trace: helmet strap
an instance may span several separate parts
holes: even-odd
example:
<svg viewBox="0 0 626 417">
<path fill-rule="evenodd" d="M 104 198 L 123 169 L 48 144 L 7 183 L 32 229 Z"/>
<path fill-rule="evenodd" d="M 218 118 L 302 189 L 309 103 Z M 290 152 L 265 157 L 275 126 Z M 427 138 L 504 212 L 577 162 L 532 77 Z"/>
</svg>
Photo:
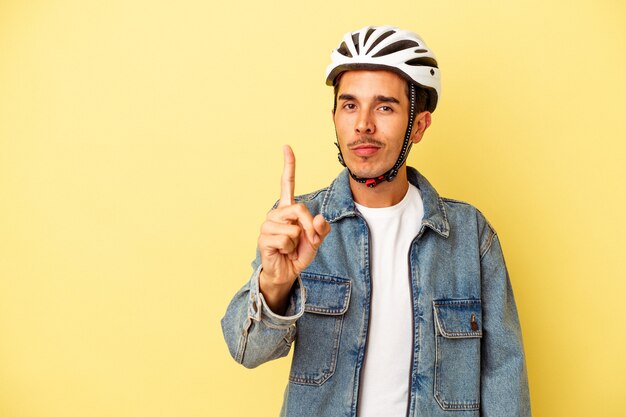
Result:
<svg viewBox="0 0 626 417">
<path fill-rule="evenodd" d="M 341 164 L 348 169 L 350 176 L 357 182 L 366 184 L 366 187 L 373 188 L 384 181 L 392 181 L 397 175 L 401 166 L 405 163 L 413 143 L 411 140 L 412 129 L 415 118 L 416 94 L 415 86 L 411 83 L 409 83 L 409 98 L 410 102 L 409 107 L 409 117 L 408 124 L 402 148 L 397 160 L 393 166 L 382 175 L 372 178 L 366 178 L 355 175 L 346 165 L 340 148 L 337 140 L 335 144 L 339 150 L 338 155 L 338 159 Z"/>
</svg>

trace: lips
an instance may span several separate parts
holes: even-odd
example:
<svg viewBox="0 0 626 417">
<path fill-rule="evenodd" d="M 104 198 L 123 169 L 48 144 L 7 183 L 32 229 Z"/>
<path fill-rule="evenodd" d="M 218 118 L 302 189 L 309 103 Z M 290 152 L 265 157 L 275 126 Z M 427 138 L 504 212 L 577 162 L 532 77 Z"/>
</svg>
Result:
<svg viewBox="0 0 626 417">
<path fill-rule="evenodd" d="M 363 158 L 371 157 L 378 153 L 384 146 L 383 142 L 372 136 L 365 135 L 356 139 L 355 141 L 348 143 L 348 148 L 352 154 L 358 157 Z"/>
<path fill-rule="evenodd" d="M 371 156 L 378 152 L 380 149 L 380 147 L 375 145 L 369 144 L 361 144 L 363 145 L 358 145 L 350 148 L 351 151 L 356 155 L 362 157 L 366 157 Z"/>
</svg>

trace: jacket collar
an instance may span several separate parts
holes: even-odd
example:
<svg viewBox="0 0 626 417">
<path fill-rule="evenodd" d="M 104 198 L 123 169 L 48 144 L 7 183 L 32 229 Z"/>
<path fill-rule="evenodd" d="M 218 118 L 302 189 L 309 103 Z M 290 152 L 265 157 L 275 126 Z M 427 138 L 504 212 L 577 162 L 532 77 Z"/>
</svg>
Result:
<svg viewBox="0 0 626 417">
<path fill-rule="evenodd" d="M 407 175 L 409 182 L 417 187 L 420 191 L 424 207 L 424 217 L 422 221 L 422 228 L 425 226 L 430 228 L 446 239 L 449 235 L 449 224 L 445 208 L 442 200 L 431 184 L 415 169 L 411 167 L 407 167 Z M 345 217 L 352 217 L 357 215 L 357 212 L 350 189 L 348 169 L 344 169 L 328 188 L 321 207 L 321 213 L 328 222 L 333 223 Z"/>
</svg>

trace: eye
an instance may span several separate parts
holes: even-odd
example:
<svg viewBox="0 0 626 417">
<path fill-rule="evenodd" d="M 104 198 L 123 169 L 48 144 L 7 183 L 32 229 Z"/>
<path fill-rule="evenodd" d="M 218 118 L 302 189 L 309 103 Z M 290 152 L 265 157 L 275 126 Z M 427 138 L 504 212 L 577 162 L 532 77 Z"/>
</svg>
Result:
<svg viewBox="0 0 626 417">
<path fill-rule="evenodd" d="M 350 110 L 354 110 L 356 107 L 357 106 L 353 103 L 345 103 L 343 106 L 344 109 Z"/>
<path fill-rule="evenodd" d="M 380 106 L 379 109 L 384 112 L 391 112 L 393 109 L 389 106 Z"/>
</svg>

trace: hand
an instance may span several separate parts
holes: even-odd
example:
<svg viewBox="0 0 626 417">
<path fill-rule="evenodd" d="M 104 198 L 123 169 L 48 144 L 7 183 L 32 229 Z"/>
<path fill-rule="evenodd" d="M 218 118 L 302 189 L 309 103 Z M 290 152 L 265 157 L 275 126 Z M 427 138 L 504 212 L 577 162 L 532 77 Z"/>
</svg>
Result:
<svg viewBox="0 0 626 417">
<path fill-rule="evenodd" d="M 330 224 L 320 215 L 313 217 L 304 204 L 295 204 L 294 198 L 295 180 L 295 157 L 291 148 L 286 144 L 283 149 L 284 157 L 284 168 L 281 181 L 281 191 L 280 198 L 277 208 L 269 212 L 262 226 L 258 242 L 261 257 L 262 269 L 260 277 L 260 289 L 270 309 L 279 314 L 283 314 L 286 308 L 289 294 L 292 286 L 297 277 L 314 259 L 318 249 L 330 231 Z"/>
</svg>

